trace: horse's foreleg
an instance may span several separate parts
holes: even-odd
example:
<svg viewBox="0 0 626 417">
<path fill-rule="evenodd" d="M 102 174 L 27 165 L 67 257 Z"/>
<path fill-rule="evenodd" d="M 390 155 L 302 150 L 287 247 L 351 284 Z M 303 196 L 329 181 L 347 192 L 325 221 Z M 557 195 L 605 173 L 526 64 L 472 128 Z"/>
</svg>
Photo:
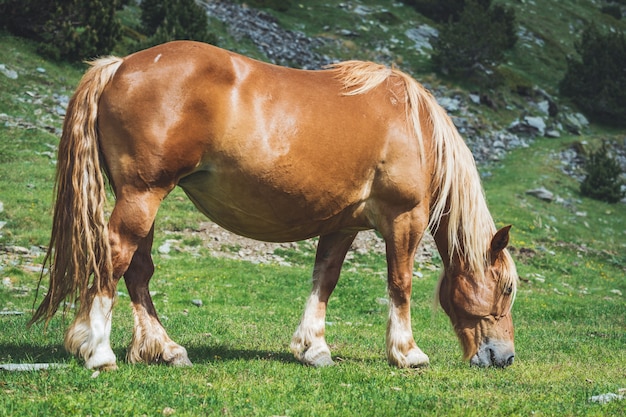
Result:
<svg viewBox="0 0 626 417">
<path fill-rule="evenodd" d="M 301 322 L 293 336 L 290 347 L 295 357 L 305 364 L 316 366 L 327 366 L 333 364 L 330 351 L 324 337 L 325 331 L 325 325 L 326 309 L 329 298 L 336 285 L 344 259 L 356 234 L 336 233 L 329 235 L 321 236 L 318 245 L 313 275 L 313 285 L 311 293 L 307 301 Z"/>
<path fill-rule="evenodd" d="M 178 366 L 187 366 L 191 365 L 185 348 L 173 342 L 167 334 L 158 317 L 149 292 L 148 284 L 154 272 L 154 266 L 150 252 L 152 246 L 154 226 L 149 235 L 140 243 L 129 267 L 124 276 L 125 282 L 131 298 L 134 320 L 133 337 L 127 353 L 127 360 L 131 363 L 158 363 L 163 362 Z"/>
<path fill-rule="evenodd" d="M 389 363 L 399 367 L 418 367 L 428 365 L 429 359 L 416 344 L 414 340 L 411 323 L 410 302 L 412 287 L 412 275 L 415 252 L 423 233 L 424 228 L 418 227 L 421 223 L 417 213 L 404 213 L 396 218 L 385 233 L 388 269 L 388 289 L 390 300 L 390 305 L 386 339 L 386 350 Z"/>
</svg>

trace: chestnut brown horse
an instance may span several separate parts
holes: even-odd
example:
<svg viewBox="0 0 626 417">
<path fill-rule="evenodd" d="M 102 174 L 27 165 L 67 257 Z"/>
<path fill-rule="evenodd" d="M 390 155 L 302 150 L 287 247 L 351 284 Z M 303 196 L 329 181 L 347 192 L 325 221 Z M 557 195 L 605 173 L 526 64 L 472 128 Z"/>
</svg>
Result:
<svg viewBox="0 0 626 417">
<path fill-rule="evenodd" d="M 160 203 L 178 184 L 201 212 L 228 230 L 251 238 L 268 241 L 294 241 L 319 236 L 312 289 L 290 347 L 295 357 L 307 365 L 322 366 L 334 363 L 324 336 L 327 302 L 339 278 L 342 263 L 358 231 L 375 228 L 385 239 L 390 303 L 386 341 L 387 361 L 399 367 L 425 366 L 430 360 L 414 342 L 410 312 L 413 261 L 416 248 L 429 226 L 445 265 L 439 284 L 439 299 L 461 341 L 466 359 L 475 365 L 504 367 L 513 363 L 514 353 L 511 309 L 518 274 L 507 250 L 509 226 L 497 231 L 486 204 L 473 156 L 444 111 L 421 85 L 400 70 L 366 62 L 348 61 L 320 71 L 304 71 L 265 64 L 206 44 L 184 41 L 164 44 L 123 58 L 112 57 L 95 60 L 70 101 L 58 153 L 55 206 L 51 241 L 45 265 L 50 265 L 50 288 L 31 321 L 49 320 L 65 300 L 79 302 L 78 312 L 65 337 L 65 348 L 84 359 L 86 368 L 115 369 L 116 357 L 110 346 L 111 315 L 118 282 L 123 275 L 132 302 L 134 330 L 127 357 L 130 362 L 163 362 L 176 365 L 190 365 L 186 350 L 170 339 L 159 320 L 147 288 L 154 271 L 151 255 L 155 219 Z M 106 225 L 104 209 L 107 176 L 117 201 Z"/>
</svg>

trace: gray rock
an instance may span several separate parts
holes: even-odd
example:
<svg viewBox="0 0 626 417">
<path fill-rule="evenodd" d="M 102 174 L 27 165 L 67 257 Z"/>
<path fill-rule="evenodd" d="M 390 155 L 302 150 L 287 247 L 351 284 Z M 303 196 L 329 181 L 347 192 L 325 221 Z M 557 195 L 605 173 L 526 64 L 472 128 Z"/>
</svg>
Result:
<svg viewBox="0 0 626 417">
<path fill-rule="evenodd" d="M 541 188 L 538 188 L 526 191 L 526 195 L 531 195 L 540 199 L 544 201 L 551 202 L 554 200 L 554 194 L 548 190 L 543 187 L 539 187 Z"/>
<path fill-rule="evenodd" d="M 432 47 L 430 41 L 433 38 L 437 38 L 439 34 L 438 30 L 426 24 L 423 24 L 415 28 L 408 29 L 405 33 L 405 36 L 414 42 L 414 46 L 417 51 L 422 54 L 428 54 L 432 51 Z"/>
<path fill-rule="evenodd" d="M 560 137 L 560 133 L 558 130 L 554 129 L 550 129 L 545 132 L 545 136 L 551 138 L 558 138 Z"/>
<path fill-rule="evenodd" d="M 585 116 L 579 113 L 569 113 L 564 116 L 563 121 L 564 126 L 566 130 L 573 134 L 580 135 L 583 131 L 589 124 L 589 123 Z"/>
<path fill-rule="evenodd" d="M 447 97 L 441 97 L 437 98 L 438 103 L 447 111 L 450 112 L 454 112 L 459 111 L 461 103 L 459 99 Z"/>
<path fill-rule="evenodd" d="M 545 100 L 538 103 L 537 104 L 537 108 L 543 113 L 547 115 L 549 115 L 550 111 L 550 103 L 546 100 Z"/>
<path fill-rule="evenodd" d="M 0 73 L 1 73 L 10 79 L 14 80 L 18 78 L 18 75 L 16 71 L 9 69 L 4 65 L 6 64 L 0 64 Z"/>
<path fill-rule="evenodd" d="M 545 121 L 541 117 L 525 116 L 524 119 L 525 124 L 532 129 L 535 129 L 540 136 L 544 136 L 546 127 Z"/>
</svg>

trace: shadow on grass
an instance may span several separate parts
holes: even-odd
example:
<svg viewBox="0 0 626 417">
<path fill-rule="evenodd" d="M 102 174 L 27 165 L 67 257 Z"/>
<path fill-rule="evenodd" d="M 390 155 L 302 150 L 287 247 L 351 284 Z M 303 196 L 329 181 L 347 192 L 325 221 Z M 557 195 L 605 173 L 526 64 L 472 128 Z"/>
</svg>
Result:
<svg viewBox="0 0 626 417">
<path fill-rule="evenodd" d="M 199 346 L 186 346 L 188 356 L 192 363 L 197 364 L 204 364 L 222 361 L 229 361 L 242 360 L 249 361 L 264 360 L 275 361 L 285 363 L 299 363 L 292 354 L 286 352 L 262 350 L 257 350 L 233 349 L 232 347 L 224 345 L 215 345 L 207 346 L 201 345 Z"/>
<path fill-rule="evenodd" d="M 71 355 L 65 351 L 64 347 L 60 344 L 52 344 L 46 345 L 22 343 L 0 343 L 0 363 L 60 363 L 70 361 Z"/>
<path fill-rule="evenodd" d="M 234 349 L 225 345 L 212 346 L 187 346 L 188 357 L 193 364 L 202 365 L 231 361 L 271 361 L 288 364 L 301 364 L 290 352 L 279 351 Z M 0 363 L 67 363 L 74 357 L 66 351 L 62 344 L 37 345 L 26 343 L 0 343 Z M 332 357 L 337 364 L 344 363 L 375 362 L 383 359 L 371 359 L 343 357 Z M 126 347 L 114 347 L 114 352 L 118 359 L 118 363 L 126 363 Z"/>
</svg>

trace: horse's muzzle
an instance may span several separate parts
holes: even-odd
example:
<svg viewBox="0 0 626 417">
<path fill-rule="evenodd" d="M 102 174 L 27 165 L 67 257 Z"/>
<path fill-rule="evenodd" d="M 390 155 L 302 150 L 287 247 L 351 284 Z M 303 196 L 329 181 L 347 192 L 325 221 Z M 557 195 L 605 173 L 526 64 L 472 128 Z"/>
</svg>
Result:
<svg viewBox="0 0 626 417">
<path fill-rule="evenodd" d="M 470 360 L 470 366 L 487 367 L 492 366 L 502 368 L 504 368 L 513 364 L 515 356 L 514 348 L 512 343 L 506 342 L 488 341 L 482 343 L 477 352 Z"/>
</svg>

